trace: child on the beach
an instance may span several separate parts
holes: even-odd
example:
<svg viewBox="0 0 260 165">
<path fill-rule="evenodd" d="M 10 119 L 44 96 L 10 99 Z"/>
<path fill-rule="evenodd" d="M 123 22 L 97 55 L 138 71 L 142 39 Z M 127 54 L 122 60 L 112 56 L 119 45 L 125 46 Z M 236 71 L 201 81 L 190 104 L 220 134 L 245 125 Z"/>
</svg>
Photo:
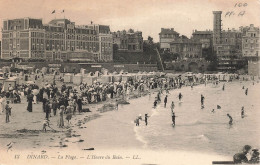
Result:
<svg viewBox="0 0 260 165">
<path fill-rule="evenodd" d="M 47 131 L 46 127 L 49 127 L 49 121 L 46 117 L 46 119 L 44 119 L 43 126 L 43 131 L 46 132 Z"/>
<path fill-rule="evenodd" d="M 12 109 L 9 105 L 9 101 L 7 101 L 7 103 L 5 107 L 6 115 L 6 123 L 10 122 L 9 117 L 10 115 L 11 117 L 11 109 Z"/>
</svg>

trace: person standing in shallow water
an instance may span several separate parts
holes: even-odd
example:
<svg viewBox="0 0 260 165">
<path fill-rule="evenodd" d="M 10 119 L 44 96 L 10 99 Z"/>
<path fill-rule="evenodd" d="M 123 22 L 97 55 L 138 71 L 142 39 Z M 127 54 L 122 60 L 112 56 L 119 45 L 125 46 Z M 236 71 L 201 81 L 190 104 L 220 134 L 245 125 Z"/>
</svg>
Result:
<svg viewBox="0 0 260 165">
<path fill-rule="evenodd" d="M 141 116 L 138 116 L 135 121 L 137 127 L 138 126 L 139 126 L 140 121 L 138 120 L 142 120 Z"/>
<path fill-rule="evenodd" d="M 164 99 L 164 108 L 166 108 L 167 100 L 167 96 L 168 98 L 167 94 L 166 97 Z"/>
<path fill-rule="evenodd" d="M 155 100 L 153 104 L 154 104 L 154 108 L 158 107 L 157 106 L 157 100 Z"/>
<path fill-rule="evenodd" d="M 173 112 L 175 106 L 173 101 L 172 100 L 171 107 L 171 111 Z"/>
<path fill-rule="evenodd" d="M 181 101 L 183 96 L 180 92 L 179 94 L 178 98 L 179 96 L 179 101 Z"/>
<path fill-rule="evenodd" d="M 228 114 L 226 115 L 228 116 L 230 120 L 229 121 L 229 125 L 232 125 L 233 124 L 233 120 L 231 116 Z"/>
<path fill-rule="evenodd" d="M 205 97 L 201 94 L 201 107 L 205 106 L 204 105 L 204 101 Z"/>
<path fill-rule="evenodd" d="M 175 119 L 176 117 L 174 112 L 172 112 L 172 125 L 175 126 Z"/>
<path fill-rule="evenodd" d="M 241 118 L 244 118 L 244 114 L 245 116 L 244 111 L 244 106 L 242 106 L 241 111 Z"/>
<path fill-rule="evenodd" d="M 145 121 L 146 127 L 148 124 L 148 116 L 149 118 L 148 114 L 145 114 Z"/>
</svg>

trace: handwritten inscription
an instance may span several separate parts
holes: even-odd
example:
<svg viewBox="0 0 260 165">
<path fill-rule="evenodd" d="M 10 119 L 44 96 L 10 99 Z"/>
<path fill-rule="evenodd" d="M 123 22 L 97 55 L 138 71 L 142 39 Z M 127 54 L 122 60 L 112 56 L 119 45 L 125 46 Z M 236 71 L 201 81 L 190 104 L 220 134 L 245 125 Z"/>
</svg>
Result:
<svg viewBox="0 0 260 165">
<path fill-rule="evenodd" d="M 243 3 L 243 2 L 241 3 L 235 3 L 233 7 L 233 10 L 228 11 L 225 13 L 225 17 L 231 17 L 233 16 L 242 17 L 246 14 L 246 10 L 248 6 L 248 3 Z"/>
</svg>

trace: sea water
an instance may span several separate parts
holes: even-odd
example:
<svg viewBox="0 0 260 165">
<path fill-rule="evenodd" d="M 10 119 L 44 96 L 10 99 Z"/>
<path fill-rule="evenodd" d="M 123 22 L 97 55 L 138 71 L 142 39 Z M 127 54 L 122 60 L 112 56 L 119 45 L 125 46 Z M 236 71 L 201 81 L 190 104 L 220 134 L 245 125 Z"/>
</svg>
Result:
<svg viewBox="0 0 260 165">
<path fill-rule="evenodd" d="M 223 155 L 232 155 L 242 149 L 244 145 L 248 144 L 259 149 L 260 145 L 260 124 L 259 120 L 260 110 L 260 83 L 253 85 L 252 82 L 234 82 L 230 83 L 225 83 L 225 89 L 223 92 L 222 88 L 223 82 L 216 87 L 209 83 L 206 87 L 203 85 L 197 86 L 192 89 L 189 87 L 173 90 L 168 95 L 168 101 L 167 106 L 165 109 L 163 103 L 159 104 L 156 108 L 151 110 L 148 126 L 143 125 L 139 127 L 134 127 L 138 140 L 143 141 L 143 146 L 153 150 L 180 150 L 204 152 L 214 152 Z M 176 126 L 172 127 L 171 112 L 170 108 L 172 100 L 175 104 L 174 110 L 176 117 Z M 201 94 L 205 96 L 204 107 L 202 110 L 200 99 Z M 226 114 L 229 113 L 233 119 L 233 125 L 228 125 L 229 119 Z M 145 104 L 141 105 L 144 109 L 149 107 L 152 103 L 152 99 Z M 245 117 L 241 118 L 241 108 L 243 105 L 245 109 Z M 180 91 L 184 97 L 180 103 L 177 97 Z M 248 95 L 245 95 L 245 88 L 249 89 Z M 217 109 L 217 105 L 221 105 L 221 109 Z M 165 93 L 162 97 L 162 103 L 165 96 Z M 243 91 L 242 86 L 246 86 Z M 213 114 L 212 109 L 216 109 Z M 138 102 L 137 100 L 132 102 Z"/>
<path fill-rule="evenodd" d="M 101 118 L 88 123 L 88 128 L 85 134 L 88 141 L 88 146 L 97 149 L 143 149 L 153 151 L 187 151 L 199 153 L 211 153 L 230 157 L 241 150 L 244 145 L 248 144 L 256 148 L 260 148 L 260 123 L 259 119 L 260 113 L 260 84 L 255 82 L 254 86 L 252 82 L 225 82 L 225 91 L 222 90 L 223 82 L 216 86 L 211 84 L 194 86 L 192 90 L 189 86 L 184 88 L 171 90 L 168 96 L 168 102 L 165 109 L 163 101 L 166 94 L 164 93 L 161 97 L 162 102 L 154 109 L 153 104 L 157 92 L 152 93 L 150 97 L 146 96 L 141 98 L 129 100 L 130 105 L 120 105 L 118 110 L 105 113 Z M 171 110 L 170 106 L 173 100 L 175 104 L 176 126 L 172 127 Z M 136 126 L 134 121 L 139 115 L 140 113 L 144 119 L 140 122 L 140 126 Z M 202 110 L 200 99 L 201 94 L 205 96 L 204 107 Z M 246 116 L 241 119 L 241 107 L 244 106 Z M 229 113 L 233 119 L 233 125 L 229 125 L 229 119 L 226 114 Z M 145 113 L 148 113 L 148 125 L 146 126 L 144 120 Z M 183 96 L 182 102 L 179 102 L 178 95 L 181 92 Z M 248 95 L 245 95 L 245 90 L 248 87 Z M 217 109 L 217 105 L 221 105 L 221 109 Z M 212 109 L 216 110 L 212 114 Z M 245 89 L 242 89 L 244 85 Z"/>
</svg>

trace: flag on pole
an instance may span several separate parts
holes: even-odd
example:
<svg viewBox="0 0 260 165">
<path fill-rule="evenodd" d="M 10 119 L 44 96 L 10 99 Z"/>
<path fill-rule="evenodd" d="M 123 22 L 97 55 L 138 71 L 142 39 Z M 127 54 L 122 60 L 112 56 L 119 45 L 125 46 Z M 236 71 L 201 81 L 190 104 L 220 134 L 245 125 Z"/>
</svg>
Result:
<svg viewBox="0 0 260 165">
<path fill-rule="evenodd" d="M 51 14 L 54 14 L 55 12 L 55 10 L 53 10 Z"/>
<path fill-rule="evenodd" d="M 64 10 L 63 9 L 61 13 L 64 13 L 66 11 Z"/>
</svg>

